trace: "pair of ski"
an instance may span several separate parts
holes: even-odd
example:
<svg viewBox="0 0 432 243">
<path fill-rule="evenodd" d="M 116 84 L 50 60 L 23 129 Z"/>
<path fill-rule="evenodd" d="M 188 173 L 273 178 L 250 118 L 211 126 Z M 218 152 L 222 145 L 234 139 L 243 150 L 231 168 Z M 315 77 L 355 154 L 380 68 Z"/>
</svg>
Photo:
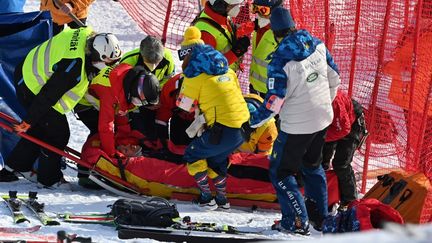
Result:
<svg viewBox="0 0 432 243">
<path fill-rule="evenodd" d="M 185 217 L 181 221 L 173 220 L 177 222 L 169 227 L 157 227 L 145 226 L 125 225 L 121 224 L 117 226 L 118 232 L 118 237 L 121 239 L 148 238 L 161 241 L 180 242 L 204 242 L 208 243 L 213 242 L 244 242 L 265 241 L 272 240 L 265 233 L 266 229 L 260 229 L 256 228 L 251 230 L 245 230 L 229 225 L 219 225 L 215 223 L 190 222 L 190 217 Z"/>
<path fill-rule="evenodd" d="M 148 238 L 164 241 L 185 241 L 189 242 L 194 241 L 198 242 L 207 241 L 214 242 L 239 241 L 249 241 L 268 240 L 268 237 L 265 237 L 264 233 L 265 229 L 245 230 L 229 225 L 219 225 L 215 223 L 192 222 L 189 216 L 173 219 L 175 223 L 170 227 L 155 227 L 145 226 L 119 225 L 114 222 L 115 218 L 110 213 L 100 214 L 96 213 L 86 214 L 75 214 L 68 213 L 64 214 L 59 214 L 58 217 L 63 219 L 63 221 L 71 223 L 79 223 L 102 224 L 106 225 L 117 226 L 119 239 Z"/>
<path fill-rule="evenodd" d="M 60 222 L 47 215 L 44 209 L 44 203 L 39 203 L 37 200 L 37 192 L 29 192 L 28 196 L 18 196 L 16 191 L 9 191 L 9 195 L 1 196 L 11 212 L 13 219 L 14 223 L 16 224 L 24 222 L 31 222 L 24 214 L 21 209 L 21 206 L 24 205 L 34 213 L 34 214 L 40 221 L 44 225 L 59 225 Z"/>
</svg>

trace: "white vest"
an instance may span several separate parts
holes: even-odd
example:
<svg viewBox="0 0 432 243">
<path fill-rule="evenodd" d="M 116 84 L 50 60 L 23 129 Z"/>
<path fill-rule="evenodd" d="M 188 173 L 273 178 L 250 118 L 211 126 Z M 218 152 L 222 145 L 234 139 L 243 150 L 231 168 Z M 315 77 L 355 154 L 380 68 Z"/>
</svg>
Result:
<svg viewBox="0 0 432 243">
<path fill-rule="evenodd" d="M 285 101 L 280 111 L 281 127 L 281 131 L 291 134 L 311 134 L 322 130 L 331 124 L 333 117 L 332 102 L 336 94 L 340 82 L 340 78 L 336 71 L 331 68 L 327 63 L 326 58 L 326 49 L 324 44 L 319 44 L 316 48 L 315 52 L 305 59 L 301 61 L 291 61 L 286 64 L 284 68 L 288 78 L 287 83 L 287 92 L 285 97 Z"/>
</svg>

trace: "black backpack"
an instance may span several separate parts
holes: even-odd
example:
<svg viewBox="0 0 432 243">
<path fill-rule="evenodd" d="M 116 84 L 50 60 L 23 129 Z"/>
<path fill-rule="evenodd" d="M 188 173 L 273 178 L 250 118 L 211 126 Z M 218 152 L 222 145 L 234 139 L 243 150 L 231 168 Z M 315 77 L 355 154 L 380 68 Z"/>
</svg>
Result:
<svg viewBox="0 0 432 243">
<path fill-rule="evenodd" d="M 173 218 L 179 218 L 179 213 L 176 208 L 175 204 L 171 204 L 170 202 L 163 198 L 158 197 L 154 197 L 149 200 L 144 202 L 125 199 L 120 199 L 115 202 L 112 206 L 111 214 L 115 217 L 116 224 L 121 225 L 149 226 L 160 227 L 166 227 L 171 226 L 173 223 L 174 225 Z"/>
</svg>

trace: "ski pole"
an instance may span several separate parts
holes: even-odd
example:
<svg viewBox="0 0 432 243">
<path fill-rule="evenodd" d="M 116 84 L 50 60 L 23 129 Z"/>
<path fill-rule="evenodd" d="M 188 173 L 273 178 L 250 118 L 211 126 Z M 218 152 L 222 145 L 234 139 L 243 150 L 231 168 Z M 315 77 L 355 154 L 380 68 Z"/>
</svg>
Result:
<svg viewBox="0 0 432 243">
<path fill-rule="evenodd" d="M 55 147 L 39 139 L 25 133 L 19 133 L 15 132 L 11 126 L 7 124 L 0 120 L 0 127 L 11 133 L 13 133 L 38 145 L 49 150 L 69 159 L 80 165 L 81 165 L 89 169 L 94 169 L 90 163 L 83 160 L 78 156 L 73 156 L 73 155 Z M 136 192 L 142 194 L 148 193 L 148 191 L 144 189 L 138 187 L 130 183 L 119 178 L 114 177 L 107 172 L 103 171 L 97 171 L 100 175 L 106 178 L 109 178 L 111 182 L 116 183 L 120 185 Z M 13 118 L 2 112 L 0 112 L 0 118 L 4 119 L 9 122 L 13 124 L 19 123 Z"/>
<path fill-rule="evenodd" d="M 72 19 L 75 23 L 81 27 L 84 27 L 85 25 L 81 20 L 77 18 L 77 16 L 70 11 L 67 13 L 70 18 L 72 18 Z M 59 0 L 54 0 L 52 1 L 56 4 L 55 5 L 62 7 L 66 5 Z"/>
</svg>

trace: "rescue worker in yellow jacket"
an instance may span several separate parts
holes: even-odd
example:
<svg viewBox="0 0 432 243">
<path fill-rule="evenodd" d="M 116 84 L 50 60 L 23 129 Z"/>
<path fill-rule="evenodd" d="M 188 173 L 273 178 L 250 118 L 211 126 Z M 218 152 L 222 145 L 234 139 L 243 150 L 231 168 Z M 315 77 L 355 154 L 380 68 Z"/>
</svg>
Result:
<svg viewBox="0 0 432 243">
<path fill-rule="evenodd" d="M 270 61 L 267 57 L 276 50 L 277 44 L 275 40 L 273 32 L 270 28 L 270 17 L 271 9 L 272 9 L 282 4 L 282 0 L 254 0 L 251 9 L 252 13 L 256 14 L 255 25 L 255 30 L 252 36 L 252 60 L 251 60 L 249 77 L 250 85 L 249 87 L 250 93 L 254 93 L 259 95 L 264 98 L 267 91 L 267 67 Z"/>
<path fill-rule="evenodd" d="M 124 54 L 124 55 L 120 61 L 120 63 L 126 63 L 133 66 L 142 66 L 148 71 L 153 73 L 157 78 L 160 82 L 161 87 L 174 75 L 175 69 L 175 65 L 170 49 L 164 48 L 162 42 L 157 38 L 153 36 L 147 36 L 142 40 L 140 44 L 140 48 L 135 49 Z"/>
<path fill-rule="evenodd" d="M 254 153 L 258 154 L 269 155 L 271 154 L 274 142 L 278 134 L 275 120 L 273 117 L 258 128 L 251 128 L 247 122 L 243 127 L 245 134 L 245 141 L 237 150 L 240 152 Z M 259 107 L 263 102 L 263 98 L 255 94 L 248 94 L 244 96 L 250 113 L 252 114 L 257 111 Z"/>
<path fill-rule="evenodd" d="M 194 21 L 193 25 L 200 29 L 204 43 L 208 44 L 218 51 L 219 51 L 226 57 L 231 68 L 236 72 L 239 67 L 239 60 L 247 51 L 250 44 L 249 36 L 238 36 L 237 34 L 236 27 L 232 21 L 231 17 L 236 17 L 240 12 L 241 4 L 242 6 L 245 0 L 210 0 L 205 3 L 204 9 Z"/>
<path fill-rule="evenodd" d="M 120 62 L 135 66 L 142 66 L 149 72 L 153 73 L 159 81 L 161 90 L 164 85 L 175 73 L 175 64 L 170 50 L 164 47 L 160 39 L 153 36 L 147 36 L 140 42 L 140 48 L 125 53 Z M 146 136 L 145 144 L 152 149 L 157 149 L 157 127 L 155 122 L 156 116 L 156 110 L 158 106 L 153 106 L 151 107 L 141 107 L 133 112 L 129 113 L 130 122 L 132 129 L 138 130 Z"/>
<path fill-rule="evenodd" d="M 62 150 L 66 147 L 70 134 L 68 123 L 65 114 L 73 109 L 84 95 L 89 85 L 89 78 L 96 73 L 104 66 L 116 62 L 120 57 L 121 53 L 117 38 L 112 34 L 103 33 L 95 34 L 90 27 L 74 29 L 67 29 L 31 50 L 25 59 L 22 67 L 18 66 L 15 72 L 15 80 L 18 99 L 26 109 L 27 113 L 22 122 L 14 126 L 15 131 L 24 132 Z M 12 169 L 18 172 L 30 172 L 35 161 L 39 158 L 37 170 L 37 181 L 45 187 L 56 187 L 68 184 L 64 181 L 61 169 L 61 155 L 39 146 L 25 139 L 21 139 L 9 156 L 6 163 Z"/>
<path fill-rule="evenodd" d="M 192 26 L 185 31 L 185 38 L 181 44 L 183 50 L 189 50 L 189 54 L 185 58 L 182 64 L 184 79 L 177 102 L 177 106 L 182 109 L 196 114 L 195 120 L 186 131 L 189 137 L 195 137 L 187 148 L 183 157 L 187 165 L 189 173 L 194 177 L 200 190 L 200 197 L 195 201 L 197 205 L 210 210 L 215 210 L 218 206 L 223 209 L 229 209 L 230 205 L 226 197 L 226 180 L 228 161 L 228 156 L 244 142 L 243 133 L 241 127 L 249 118 L 249 112 L 241 91 L 236 74 L 230 69 L 226 58 L 212 47 L 203 43 L 200 32 L 196 27 Z M 208 177 L 212 178 L 216 191 L 216 198 L 212 196 L 209 185 Z"/>
</svg>

